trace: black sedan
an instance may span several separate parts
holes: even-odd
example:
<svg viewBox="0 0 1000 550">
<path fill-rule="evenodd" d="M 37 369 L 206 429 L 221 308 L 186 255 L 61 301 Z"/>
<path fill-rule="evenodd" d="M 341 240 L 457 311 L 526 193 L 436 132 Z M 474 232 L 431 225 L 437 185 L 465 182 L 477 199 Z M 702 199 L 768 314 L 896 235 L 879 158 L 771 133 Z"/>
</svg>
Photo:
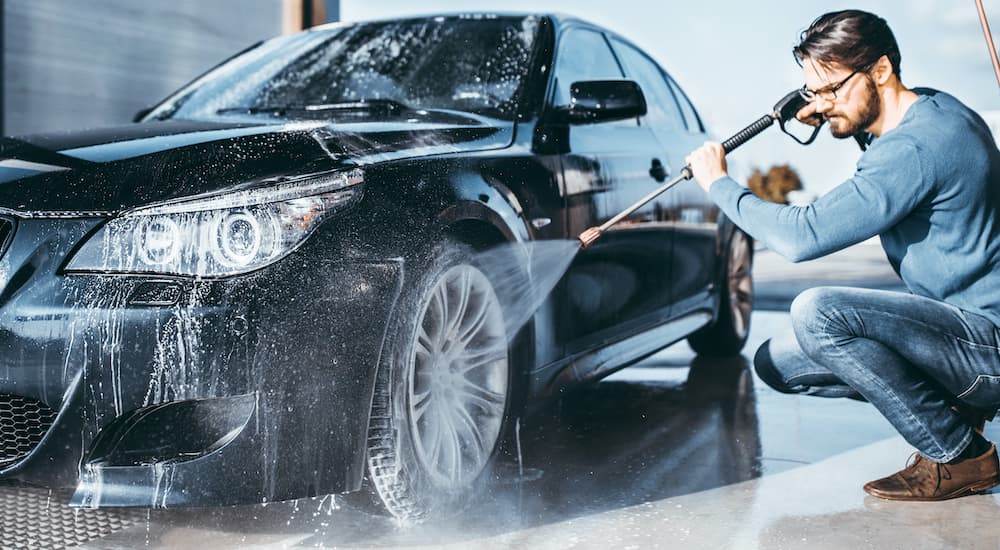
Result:
<svg viewBox="0 0 1000 550">
<path fill-rule="evenodd" d="M 484 257 L 501 245 L 515 251 L 505 262 L 527 285 L 551 276 L 532 260 L 614 215 L 681 168 L 684 155 L 709 137 L 685 93 L 657 63 L 623 37 L 577 19 L 555 16 L 474 14 L 330 25 L 260 43 L 226 61 L 123 127 L 2 139 L 0 150 L 0 480 L 74 489 L 73 505 L 163 507 L 258 502 L 369 489 L 398 517 L 418 518 L 454 507 L 487 477 L 521 417 L 546 399 L 634 363 L 685 337 L 698 353 L 737 354 L 746 339 L 751 301 L 751 241 L 720 214 L 694 182 L 681 184 L 627 218 L 586 250 L 563 246 L 566 268 L 520 320 Z"/>
</svg>

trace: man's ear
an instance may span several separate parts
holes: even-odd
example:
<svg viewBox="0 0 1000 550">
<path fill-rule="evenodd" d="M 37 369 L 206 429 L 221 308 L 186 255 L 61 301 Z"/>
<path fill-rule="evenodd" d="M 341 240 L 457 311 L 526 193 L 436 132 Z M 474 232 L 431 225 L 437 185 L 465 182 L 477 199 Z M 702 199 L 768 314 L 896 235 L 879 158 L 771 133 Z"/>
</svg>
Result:
<svg viewBox="0 0 1000 550">
<path fill-rule="evenodd" d="M 870 73 L 874 81 L 878 85 L 885 85 L 894 73 L 893 68 L 891 63 L 886 55 L 882 55 L 875 63 L 870 71 Z"/>
</svg>

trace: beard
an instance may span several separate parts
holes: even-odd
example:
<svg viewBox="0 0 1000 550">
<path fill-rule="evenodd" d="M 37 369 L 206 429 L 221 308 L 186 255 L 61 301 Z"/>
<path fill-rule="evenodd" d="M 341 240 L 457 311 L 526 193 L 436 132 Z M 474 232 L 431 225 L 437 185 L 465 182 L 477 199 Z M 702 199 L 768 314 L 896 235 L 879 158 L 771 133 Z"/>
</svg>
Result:
<svg viewBox="0 0 1000 550">
<path fill-rule="evenodd" d="M 828 114 L 825 118 L 830 124 L 831 135 L 839 139 L 850 137 L 863 131 L 874 123 L 881 114 L 881 100 L 878 95 L 876 86 L 871 77 L 865 74 L 864 79 L 865 85 L 864 89 L 865 97 L 855 118 L 850 118 L 845 114 Z"/>
</svg>

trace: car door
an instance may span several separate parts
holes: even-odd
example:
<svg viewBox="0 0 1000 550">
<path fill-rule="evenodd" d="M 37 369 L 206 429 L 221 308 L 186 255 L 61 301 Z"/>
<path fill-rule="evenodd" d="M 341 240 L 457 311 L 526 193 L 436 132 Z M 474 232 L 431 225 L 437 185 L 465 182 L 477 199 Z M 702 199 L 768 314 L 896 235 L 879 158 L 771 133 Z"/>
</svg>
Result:
<svg viewBox="0 0 1000 550">
<path fill-rule="evenodd" d="M 673 281 L 674 313 L 680 313 L 698 307 L 710 298 L 709 294 L 713 285 L 717 283 L 715 276 L 718 272 L 717 265 L 720 256 L 717 249 L 719 209 L 704 190 L 693 179 L 679 184 L 666 198 L 665 210 L 674 213 L 676 226 L 674 237 L 673 262 Z M 706 132 L 694 107 L 674 79 L 664 72 L 663 76 L 676 97 L 684 116 L 687 133 L 678 134 L 677 141 L 685 155 L 708 140 L 717 139 Z"/>
<path fill-rule="evenodd" d="M 650 204 L 637 211 L 576 257 L 558 290 L 560 294 L 557 332 L 566 352 L 572 354 L 601 346 L 642 330 L 667 317 L 670 303 L 669 284 L 671 264 L 670 241 L 656 225 L 657 206 Z M 650 127 L 634 119 L 620 121 L 569 125 L 566 129 L 567 150 L 561 155 L 563 192 L 567 209 L 567 228 L 571 237 L 604 222 L 658 186 L 663 174 L 650 168 L 662 163 L 660 147 Z M 564 32 L 557 47 L 552 107 L 570 104 L 570 87 L 573 82 L 625 78 L 621 67 L 603 33 L 584 27 L 571 27 Z"/>
<path fill-rule="evenodd" d="M 661 233 L 669 233 L 673 244 L 671 280 L 663 282 L 671 287 L 672 299 L 675 304 L 672 313 L 676 315 L 707 302 L 714 272 L 717 209 L 706 194 L 693 179 L 680 183 L 653 201 L 654 208 L 658 215 L 655 222 Z M 707 139 L 699 118 L 687 98 L 657 63 L 636 47 L 618 38 L 613 38 L 612 43 L 616 53 L 625 66 L 627 77 L 639 83 L 646 95 L 649 111 L 639 122 L 651 128 L 662 147 L 662 156 L 669 172 L 674 176 L 683 168 L 685 157 Z"/>
</svg>

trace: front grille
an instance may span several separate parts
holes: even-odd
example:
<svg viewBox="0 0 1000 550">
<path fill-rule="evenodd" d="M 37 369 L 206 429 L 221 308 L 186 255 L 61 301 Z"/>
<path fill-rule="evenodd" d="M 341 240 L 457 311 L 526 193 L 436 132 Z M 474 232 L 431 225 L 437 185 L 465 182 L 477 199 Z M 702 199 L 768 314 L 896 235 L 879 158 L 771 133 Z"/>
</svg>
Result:
<svg viewBox="0 0 1000 550">
<path fill-rule="evenodd" d="M 38 444 L 51 426 L 57 413 L 41 402 L 36 400 L 19 396 L 0 394 L 0 467 L 5 467 L 27 456 Z"/>
<path fill-rule="evenodd" d="M 14 229 L 14 220 L 0 216 L 0 257 L 2 257 L 6 252 L 12 238 Z"/>
<path fill-rule="evenodd" d="M 69 497 L 68 493 L 54 492 L 50 490 L 25 487 L 0 487 L 0 550 L 60 550 L 78 547 L 82 545 L 105 548 L 129 548 L 141 546 L 145 536 L 146 547 L 151 546 L 147 529 L 139 527 L 142 520 L 148 521 L 146 510 L 99 510 L 71 508 L 63 504 Z M 101 538 L 116 534 L 120 537 L 130 537 L 126 534 L 117 534 L 129 528 L 141 529 L 130 536 L 135 544 L 101 544 Z"/>
</svg>

